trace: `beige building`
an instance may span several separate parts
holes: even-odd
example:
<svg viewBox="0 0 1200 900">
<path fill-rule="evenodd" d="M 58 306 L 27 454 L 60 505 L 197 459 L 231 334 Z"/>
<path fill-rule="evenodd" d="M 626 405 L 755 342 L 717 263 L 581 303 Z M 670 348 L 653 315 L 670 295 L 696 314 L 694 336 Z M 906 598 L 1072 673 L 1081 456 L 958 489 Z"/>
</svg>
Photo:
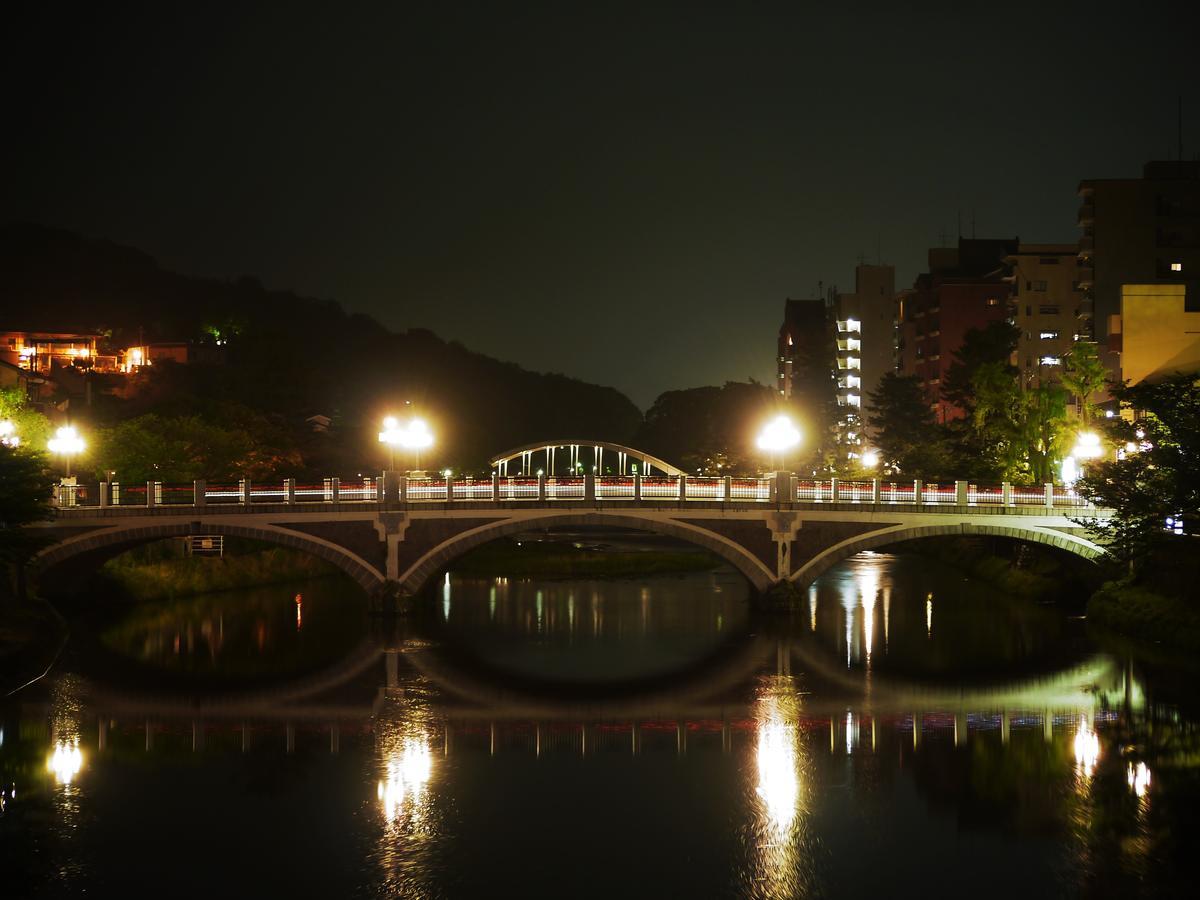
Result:
<svg viewBox="0 0 1200 900">
<path fill-rule="evenodd" d="M 1132 384 L 1160 379 L 1179 373 L 1200 373 L 1200 302 L 1189 303 L 1184 284 L 1124 284 L 1121 290 L 1121 314 L 1112 318 L 1113 329 L 1111 335 L 1120 349 L 1121 377 Z"/>
<path fill-rule="evenodd" d="M 1020 243 L 1016 252 L 1007 256 L 1005 261 L 1009 268 L 1011 321 L 1020 331 L 1016 362 L 1025 385 L 1037 385 L 1058 379 L 1064 355 L 1081 336 L 1079 322 L 1084 299 L 1082 286 L 1085 270 L 1079 261 L 1077 244 L 1042 244 Z"/>
</svg>

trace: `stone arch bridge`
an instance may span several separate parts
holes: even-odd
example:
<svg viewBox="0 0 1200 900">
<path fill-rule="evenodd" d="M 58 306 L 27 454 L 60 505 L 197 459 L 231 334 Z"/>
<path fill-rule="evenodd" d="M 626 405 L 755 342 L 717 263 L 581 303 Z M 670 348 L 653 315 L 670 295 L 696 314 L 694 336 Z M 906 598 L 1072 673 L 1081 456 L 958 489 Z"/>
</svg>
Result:
<svg viewBox="0 0 1200 900">
<path fill-rule="evenodd" d="M 346 481 L 331 477 L 311 486 L 288 480 L 273 484 L 101 485 L 61 488 L 52 517 L 38 528 L 54 542 L 36 558 L 39 577 L 51 579 L 77 574 L 133 546 L 162 538 L 192 535 L 226 535 L 253 538 L 310 552 L 340 568 L 372 594 L 393 590 L 413 595 L 464 552 L 502 536 L 544 528 L 600 526 L 637 529 L 689 541 L 730 562 L 761 592 L 782 581 L 806 585 L 834 564 L 860 551 L 911 539 L 943 535 L 992 535 L 1047 545 L 1093 560 L 1104 552 L 1085 522 L 1108 517 L 1109 511 L 1092 508 L 1061 487 L 980 486 L 966 483 L 804 481 L 784 472 L 761 478 L 704 478 L 681 475 L 547 475 L 544 471 L 535 477 L 494 474 L 489 478 L 411 478 L 392 473 Z"/>
</svg>

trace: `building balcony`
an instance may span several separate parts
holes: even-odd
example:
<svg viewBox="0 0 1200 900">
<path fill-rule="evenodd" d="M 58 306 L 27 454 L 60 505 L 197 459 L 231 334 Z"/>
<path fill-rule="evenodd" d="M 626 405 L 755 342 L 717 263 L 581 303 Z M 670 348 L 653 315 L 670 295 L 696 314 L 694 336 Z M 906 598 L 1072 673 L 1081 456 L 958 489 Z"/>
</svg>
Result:
<svg viewBox="0 0 1200 900">
<path fill-rule="evenodd" d="M 1078 245 L 1078 254 L 1082 257 L 1085 253 L 1090 256 L 1094 248 L 1094 237 L 1091 235 L 1084 235 L 1079 238 Z"/>
<path fill-rule="evenodd" d="M 1085 203 L 1078 209 L 1077 220 L 1077 224 L 1081 226 L 1093 224 L 1095 216 L 1095 208 L 1093 203 Z"/>
</svg>

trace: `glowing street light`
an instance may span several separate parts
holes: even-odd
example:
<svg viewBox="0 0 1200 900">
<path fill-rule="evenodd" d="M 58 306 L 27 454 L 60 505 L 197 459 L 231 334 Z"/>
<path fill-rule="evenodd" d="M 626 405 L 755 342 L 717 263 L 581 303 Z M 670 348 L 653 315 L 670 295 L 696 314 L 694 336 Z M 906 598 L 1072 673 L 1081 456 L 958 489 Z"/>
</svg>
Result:
<svg viewBox="0 0 1200 900">
<path fill-rule="evenodd" d="M 388 445 L 390 456 L 390 469 L 395 471 L 395 450 L 396 446 L 414 451 L 416 468 L 420 468 L 420 451 L 431 446 L 434 441 L 433 435 L 425 421 L 419 418 L 413 418 L 403 425 L 394 417 L 389 416 L 383 420 L 383 429 L 378 436 L 380 442 Z"/>
<path fill-rule="evenodd" d="M 66 474 L 69 478 L 71 474 L 71 458 L 85 449 L 85 443 L 73 426 L 63 426 L 58 429 L 55 436 L 48 443 L 48 448 L 52 453 L 64 455 L 66 464 Z"/>
<path fill-rule="evenodd" d="M 768 422 L 760 433 L 756 445 L 761 449 L 769 452 L 778 459 L 781 469 L 787 451 L 800 443 L 801 437 L 800 432 L 792 422 L 785 415 L 780 415 Z"/>
<path fill-rule="evenodd" d="M 870 470 L 876 468 L 879 462 L 879 457 L 877 452 L 873 450 L 866 450 L 861 457 L 861 464 L 864 469 Z"/>
<path fill-rule="evenodd" d="M 20 445 L 20 439 L 16 432 L 16 425 L 10 420 L 0 420 L 0 444 L 8 447 L 15 448 Z"/>
<path fill-rule="evenodd" d="M 1063 483 L 1069 487 L 1073 485 L 1083 473 L 1083 461 L 1102 457 L 1104 453 L 1100 436 L 1092 432 L 1083 432 L 1078 435 L 1076 444 L 1069 455 L 1062 462 L 1061 474 Z"/>
</svg>

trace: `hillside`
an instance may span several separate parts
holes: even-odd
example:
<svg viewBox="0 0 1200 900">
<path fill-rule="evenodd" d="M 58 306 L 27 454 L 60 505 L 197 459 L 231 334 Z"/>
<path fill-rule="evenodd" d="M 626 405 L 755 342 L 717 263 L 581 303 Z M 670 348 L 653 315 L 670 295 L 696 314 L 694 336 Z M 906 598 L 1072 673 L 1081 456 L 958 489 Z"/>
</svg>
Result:
<svg viewBox="0 0 1200 900">
<path fill-rule="evenodd" d="M 100 425 L 146 412 L 177 413 L 232 400 L 272 419 L 303 453 L 307 467 L 376 468 L 382 460 L 375 437 L 380 417 L 410 401 L 433 421 L 439 438 L 438 462 L 461 468 L 479 468 L 493 451 L 553 436 L 580 435 L 628 442 L 637 430 L 642 416 L 629 399 L 616 390 L 556 374 L 538 373 L 480 354 L 419 328 L 395 334 L 368 316 L 347 313 L 337 302 L 266 289 L 251 277 L 230 282 L 185 276 L 162 269 L 152 258 L 135 249 L 42 226 L 0 226 L 0 329 L 101 331 L 122 346 L 144 341 L 225 341 L 225 365 L 160 367 L 140 390 L 124 401 L 109 397 L 80 414 Z M 333 432 L 315 444 L 303 420 L 318 413 L 334 418 Z"/>
</svg>

